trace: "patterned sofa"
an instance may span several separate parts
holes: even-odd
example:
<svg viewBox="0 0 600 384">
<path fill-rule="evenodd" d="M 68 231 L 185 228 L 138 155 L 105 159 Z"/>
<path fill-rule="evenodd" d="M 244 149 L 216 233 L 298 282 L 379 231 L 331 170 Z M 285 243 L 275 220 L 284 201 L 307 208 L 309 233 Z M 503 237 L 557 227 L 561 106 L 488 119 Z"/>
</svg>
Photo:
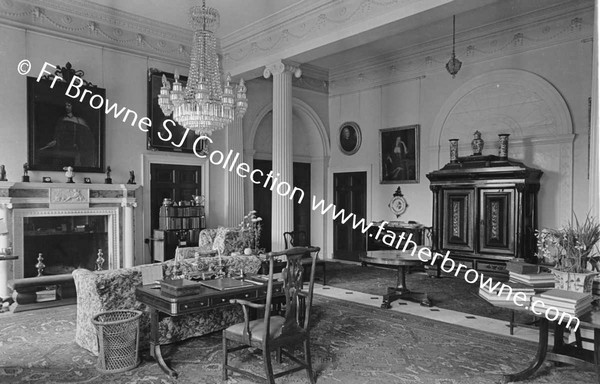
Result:
<svg viewBox="0 0 600 384">
<path fill-rule="evenodd" d="M 135 267 L 96 272 L 83 269 L 78 269 L 72 272 L 77 293 L 77 320 L 75 341 L 80 346 L 98 355 L 98 347 L 95 328 L 91 319 L 100 312 L 122 309 L 136 309 L 144 312 L 140 324 L 140 349 L 149 347 L 150 325 L 149 315 L 145 306 L 135 300 L 135 288 L 142 284 L 144 271 L 151 265 L 143 265 Z M 207 310 L 197 314 L 162 318 L 159 324 L 160 343 L 165 344 L 203 335 L 226 328 L 230 325 L 244 321 L 241 307 L 236 305 L 223 309 Z M 193 274 L 215 270 L 219 262 L 219 257 L 193 257 L 180 260 L 170 260 L 162 263 L 162 271 L 165 278 L 173 277 L 177 278 L 186 277 Z M 261 261 L 257 256 L 236 255 L 220 257 L 225 272 L 236 273 L 243 269 L 247 273 L 255 273 L 260 269 Z M 156 266 L 161 264 L 151 264 Z"/>
</svg>

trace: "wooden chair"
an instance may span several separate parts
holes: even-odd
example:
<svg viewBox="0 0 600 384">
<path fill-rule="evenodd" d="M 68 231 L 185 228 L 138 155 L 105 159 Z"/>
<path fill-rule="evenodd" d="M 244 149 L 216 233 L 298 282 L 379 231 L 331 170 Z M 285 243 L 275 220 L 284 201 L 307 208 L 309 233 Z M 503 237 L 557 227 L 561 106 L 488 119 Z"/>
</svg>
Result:
<svg viewBox="0 0 600 384">
<path fill-rule="evenodd" d="M 283 233 L 285 248 L 287 249 L 291 247 L 298 246 L 308 246 L 306 239 L 306 231 L 295 231 L 293 232 L 285 232 Z M 323 285 L 326 285 L 326 262 L 320 259 L 316 259 L 316 265 L 322 266 L 323 278 Z M 309 256 L 302 259 L 302 263 L 305 267 L 311 264 L 311 261 Z"/>
<path fill-rule="evenodd" d="M 265 304 L 259 304 L 240 299 L 231 299 L 230 303 L 237 303 L 242 305 L 245 321 L 231 326 L 223 331 L 223 381 L 227 380 L 229 370 L 262 382 L 274 384 L 275 379 L 284 375 L 305 369 L 310 383 L 315 383 L 312 369 L 310 353 L 310 338 L 309 331 L 314 281 L 314 267 L 320 247 L 293 247 L 284 251 L 276 252 L 271 252 L 266 255 L 269 262 L 269 274 L 266 300 Z M 266 377 L 262 377 L 228 364 L 228 353 L 251 347 L 262 349 Z M 286 255 L 288 263 L 282 272 L 283 290 L 285 297 L 285 317 L 270 314 L 273 290 L 273 279 L 274 257 Z M 274 374 L 271 359 L 271 355 L 274 350 L 277 354 L 277 358 L 280 363 L 282 353 L 296 363 L 294 367 Z M 308 251 L 312 260 L 312 266 L 307 291 L 303 289 L 303 274 L 304 270 L 301 260 Z M 256 320 L 250 320 L 249 308 L 263 310 L 265 316 Z M 292 354 L 294 346 L 301 343 L 304 348 L 304 361 Z M 231 340 L 238 345 L 231 347 L 227 346 Z"/>
</svg>

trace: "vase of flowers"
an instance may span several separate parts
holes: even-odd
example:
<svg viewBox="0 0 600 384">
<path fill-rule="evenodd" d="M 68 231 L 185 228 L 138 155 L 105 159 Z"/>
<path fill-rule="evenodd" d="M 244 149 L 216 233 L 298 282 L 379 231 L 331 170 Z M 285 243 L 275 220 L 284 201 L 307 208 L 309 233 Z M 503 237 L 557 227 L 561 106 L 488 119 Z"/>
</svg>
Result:
<svg viewBox="0 0 600 384">
<path fill-rule="evenodd" d="M 600 257 L 594 248 L 600 239 L 600 225 L 594 218 L 587 215 L 585 221 L 581 222 L 575 217 L 574 221 L 559 229 L 544 229 L 536 232 L 538 251 L 538 257 L 542 257 L 546 261 L 554 263 L 552 272 L 555 277 L 555 288 L 578 292 L 588 293 L 592 291 L 593 279 L 598 273 L 598 264 Z"/>
<path fill-rule="evenodd" d="M 240 244 L 241 248 L 245 254 L 257 254 L 261 252 L 258 247 L 261 231 L 261 224 L 262 218 L 256 215 L 256 211 L 252 210 L 246 215 L 244 217 L 239 225 L 240 231 Z M 251 252 L 246 251 L 249 248 Z"/>
</svg>

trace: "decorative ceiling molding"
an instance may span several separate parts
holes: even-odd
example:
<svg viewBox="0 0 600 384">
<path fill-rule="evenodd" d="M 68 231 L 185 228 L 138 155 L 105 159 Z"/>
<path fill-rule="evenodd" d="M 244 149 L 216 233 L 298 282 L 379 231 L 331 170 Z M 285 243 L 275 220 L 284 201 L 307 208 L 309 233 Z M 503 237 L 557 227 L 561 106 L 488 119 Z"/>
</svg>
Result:
<svg viewBox="0 0 600 384">
<path fill-rule="evenodd" d="M 96 44 L 116 49 L 165 60 L 176 64 L 189 65 L 189 54 L 192 35 L 190 30 L 177 27 L 83 0 L 0 0 L 0 23 L 40 32 L 77 41 Z"/>
<path fill-rule="evenodd" d="M 229 69 L 232 74 L 244 73 L 275 59 L 287 58 L 369 30 L 374 29 L 413 15 L 450 3 L 451 0 L 320 0 L 308 5 L 306 1 L 298 3 L 222 38 L 223 66 Z"/>
<path fill-rule="evenodd" d="M 463 67 L 488 60 L 570 42 L 585 44 L 591 41 L 594 26 L 593 13 L 593 6 L 575 7 L 567 3 L 562 6 L 553 8 L 544 12 L 535 13 L 464 32 L 457 35 L 456 54 L 463 62 Z M 371 57 L 362 61 L 337 67 L 330 71 L 330 95 L 340 95 L 417 77 L 439 71 L 445 71 L 445 65 L 450 55 L 450 40 L 436 39 L 425 44 L 406 48 L 396 52 L 377 57 Z"/>
</svg>

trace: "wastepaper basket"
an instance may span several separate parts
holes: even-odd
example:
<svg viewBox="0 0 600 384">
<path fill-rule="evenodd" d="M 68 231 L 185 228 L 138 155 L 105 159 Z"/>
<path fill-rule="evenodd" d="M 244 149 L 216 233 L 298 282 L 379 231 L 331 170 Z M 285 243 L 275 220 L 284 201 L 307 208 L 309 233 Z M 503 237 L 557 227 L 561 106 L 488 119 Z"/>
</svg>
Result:
<svg viewBox="0 0 600 384">
<path fill-rule="evenodd" d="M 139 339 L 139 322 L 142 312 L 135 310 L 117 310 L 99 313 L 93 317 L 92 322 L 96 326 L 99 350 L 97 369 L 102 372 L 110 373 L 123 372 L 134 368 L 141 362 L 138 355 Z"/>
</svg>

